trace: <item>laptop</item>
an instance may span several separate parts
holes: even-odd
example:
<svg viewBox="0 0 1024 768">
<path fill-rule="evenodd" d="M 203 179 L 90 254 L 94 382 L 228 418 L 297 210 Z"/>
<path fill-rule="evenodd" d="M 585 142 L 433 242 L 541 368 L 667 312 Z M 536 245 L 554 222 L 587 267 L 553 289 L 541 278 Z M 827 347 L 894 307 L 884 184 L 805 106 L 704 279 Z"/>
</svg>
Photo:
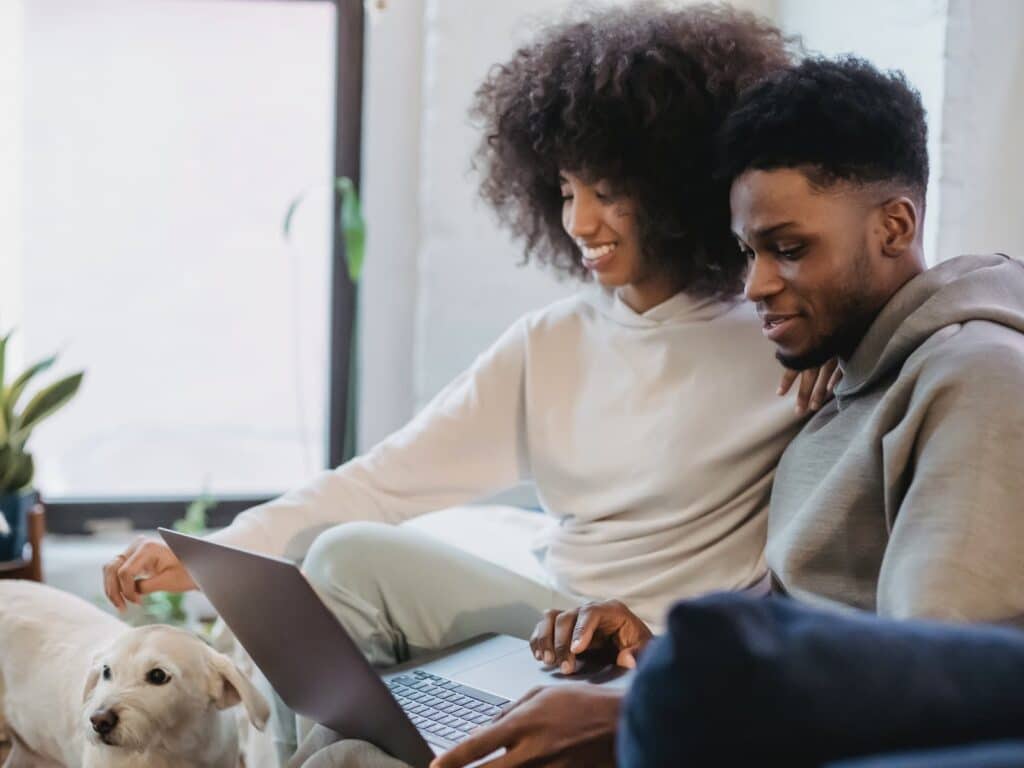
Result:
<svg viewBox="0 0 1024 768">
<path fill-rule="evenodd" d="M 370 664 L 294 563 L 161 528 L 159 532 L 285 703 L 296 712 L 347 737 L 367 741 L 415 768 L 427 768 L 434 755 L 450 749 L 535 686 L 585 682 L 625 686 L 631 675 L 613 665 L 598 664 L 569 677 L 540 666 L 525 640 L 503 635 L 482 636 L 434 655 L 381 673 Z"/>
</svg>

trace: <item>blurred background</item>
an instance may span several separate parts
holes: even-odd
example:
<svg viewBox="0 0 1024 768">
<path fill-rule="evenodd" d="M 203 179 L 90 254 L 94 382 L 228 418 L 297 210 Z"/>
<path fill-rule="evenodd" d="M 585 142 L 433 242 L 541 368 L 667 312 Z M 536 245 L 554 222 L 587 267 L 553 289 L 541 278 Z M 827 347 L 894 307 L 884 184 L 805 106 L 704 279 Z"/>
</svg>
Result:
<svg viewBox="0 0 1024 768">
<path fill-rule="evenodd" d="M 489 68 L 570 5 L 562 0 L 375 0 L 367 7 L 345 0 L 2 0 L 0 9 L 0 332 L 17 329 L 8 346 L 9 372 L 56 352 L 62 369 L 87 371 L 76 398 L 32 435 L 37 485 L 47 500 L 49 530 L 89 531 L 110 523 L 144 528 L 180 517 L 189 501 L 204 492 L 220 500 L 218 521 L 289 488 L 342 457 L 343 432 L 357 424 L 358 446 L 368 447 L 402 424 L 521 314 L 576 289 L 533 267 L 519 268 L 519 250 L 478 200 L 469 158 L 479 136 L 466 114 L 474 90 Z M 929 117 L 932 170 L 926 221 L 926 251 L 933 262 L 966 252 L 1024 253 L 1024 147 L 1024 3 L 1014 0 L 750 0 L 734 4 L 770 18 L 820 53 L 855 52 L 886 68 L 901 68 L 921 92 Z M 356 177 L 366 222 L 365 266 L 359 288 L 357 355 L 349 355 L 353 288 L 340 263 L 331 180 L 339 172 Z M 284 214 L 301 194 L 288 239 L 283 236 Z M 358 384 L 355 412 L 346 410 L 348 376 Z"/>
</svg>

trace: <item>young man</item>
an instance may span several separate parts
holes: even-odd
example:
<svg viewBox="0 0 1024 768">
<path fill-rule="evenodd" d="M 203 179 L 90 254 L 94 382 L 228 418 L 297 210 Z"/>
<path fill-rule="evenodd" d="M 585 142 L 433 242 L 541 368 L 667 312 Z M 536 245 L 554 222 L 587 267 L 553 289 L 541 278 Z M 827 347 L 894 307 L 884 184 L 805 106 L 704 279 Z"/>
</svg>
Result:
<svg viewBox="0 0 1024 768">
<path fill-rule="evenodd" d="M 812 418 L 786 450 L 777 472 L 771 502 L 767 559 L 781 589 L 805 603 L 862 609 L 888 617 L 1019 623 L 1024 613 L 1024 356 L 1024 266 L 1003 256 L 963 256 L 927 269 L 921 234 L 928 169 L 924 108 L 901 74 L 882 74 L 862 60 L 810 60 L 755 87 L 743 97 L 723 128 L 724 175 L 731 184 L 732 228 L 751 261 L 746 288 L 783 363 L 797 369 L 837 355 L 844 375 L 833 400 Z M 839 757 L 1024 737 L 1017 717 L 1023 701 L 1017 681 L 1024 666 L 1024 635 L 1014 631 L 818 614 L 792 601 L 718 598 L 676 606 L 666 636 L 653 644 L 631 691 L 619 736 L 620 765 L 741 764 L 767 754 L 790 765 L 817 765 Z M 892 765 L 1021 765 L 1024 743 L 961 754 L 932 755 Z"/>
<path fill-rule="evenodd" d="M 855 607 L 894 617 L 1007 621 L 1024 615 L 1024 407 L 1024 265 L 1000 255 L 963 256 L 927 269 L 921 240 L 928 169 L 925 116 L 919 96 L 899 74 L 882 74 L 862 60 L 852 59 L 812 60 L 751 90 L 733 113 L 723 131 L 724 173 L 731 182 L 732 228 L 751 261 L 746 287 L 783 364 L 800 369 L 837 355 L 844 375 L 833 400 L 811 419 L 783 455 L 772 490 L 767 559 L 780 587 L 792 596 L 814 603 Z"/>
</svg>

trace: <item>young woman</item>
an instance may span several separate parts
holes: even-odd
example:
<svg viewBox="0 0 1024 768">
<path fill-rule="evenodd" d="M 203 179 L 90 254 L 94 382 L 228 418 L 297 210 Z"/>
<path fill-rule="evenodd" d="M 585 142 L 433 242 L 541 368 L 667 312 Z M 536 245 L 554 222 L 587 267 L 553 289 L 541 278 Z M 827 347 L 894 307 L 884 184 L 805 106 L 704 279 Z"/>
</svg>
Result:
<svg viewBox="0 0 1024 768">
<path fill-rule="evenodd" d="M 740 298 L 746 263 L 730 233 L 727 194 L 710 176 L 714 132 L 741 88 L 791 61 L 786 41 L 776 28 L 748 14 L 708 6 L 675 10 L 636 6 L 620 10 L 585 11 L 549 28 L 491 73 L 477 93 L 474 112 L 484 131 L 477 157 L 483 196 L 525 246 L 525 255 L 584 282 L 579 294 L 522 317 L 410 423 L 369 452 L 270 503 L 248 510 L 212 539 L 267 554 L 305 553 L 305 570 L 328 605 L 374 663 L 386 666 L 489 630 L 528 637 L 544 610 L 617 596 L 655 629 L 672 600 L 716 590 L 749 589 L 766 576 L 762 556 L 769 491 L 776 462 L 800 421 L 792 406 L 775 395 L 780 372 L 752 307 Z M 532 479 L 549 521 L 541 557 L 545 579 L 529 579 L 396 523 L 493 492 Z M 195 588 L 187 573 L 162 542 L 146 540 L 105 566 L 106 593 L 119 608 L 150 590 Z M 526 526 L 545 518 L 523 512 Z"/>
</svg>

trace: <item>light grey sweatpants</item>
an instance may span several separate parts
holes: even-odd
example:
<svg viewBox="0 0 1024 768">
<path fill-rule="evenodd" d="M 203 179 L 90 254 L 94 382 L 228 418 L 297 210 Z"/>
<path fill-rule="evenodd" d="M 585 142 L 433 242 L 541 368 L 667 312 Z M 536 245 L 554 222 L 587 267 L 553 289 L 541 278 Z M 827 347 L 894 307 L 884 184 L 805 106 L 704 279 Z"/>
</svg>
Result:
<svg viewBox="0 0 1024 768">
<path fill-rule="evenodd" d="M 578 599 L 407 527 L 359 522 L 337 526 L 321 534 L 312 545 L 304 564 L 304 572 L 325 603 L 374 666 L 385 668 L 490 631 L 528 639 L 546 609 L 575 607 Z M 363 742 L 344 742 L 323 748 L 323 744 L 339 738 L 319 725 L 289 764 L 309 768 L 396 768 L 401 764 Z M 278 698 L 271 723 L 276 738 L 286 747 L 302 741 L 310 729 L 308 723 L 297 723 Z"/>
</svg>

